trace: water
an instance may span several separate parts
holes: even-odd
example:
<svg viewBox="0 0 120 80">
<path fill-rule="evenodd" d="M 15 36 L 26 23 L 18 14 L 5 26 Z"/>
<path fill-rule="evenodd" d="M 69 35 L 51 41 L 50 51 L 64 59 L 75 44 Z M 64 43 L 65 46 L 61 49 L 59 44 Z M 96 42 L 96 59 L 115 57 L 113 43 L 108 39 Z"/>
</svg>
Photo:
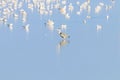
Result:
<svg viewBox="0 0 120 80">
<path fill-rule="evenodd" d="M 119 4 L 120 2 L 116 0 L 115 7 L 108 12 L 103 11 L 99 15 L 93 14 L 90 15 L 94 18 L 88 19 L 86 24 L 83 24 L 83 21 L 86 15 L 85 12 L 79 16 L 75 15 L 74 11 L 72 15 L 71 13 L 71 17 L 69 20 L 65 19 L 63 15 L 58 14 L 56 14 L 60 12 L 55 12 L 53 16 L 40 16 L 37 12 L 37 11 L 30 14 L 28 19 L 27 22 L 23 23 L 19 20 L 14 21 L 13 17 L 9 20 L 7 21 L 10 23 L 14 23 L 14 27 L 12 33 L 9 29 L 5 24 L 1 23 L 0 26 L 0 79 L 3 80 L 58 80 L 111 80 L 119 80 L 120 68 L 119 70 L 120 64 L 120 29 L 119 24 L 120 26 L 119 20 L 120 22 L 119 12 L 120 14 L 119 8 Z M 66 24 L 68 26 L 66 32 L 71 37 L 67 39 L 66 40 L 62 39 L 56 31 L 51 31 L 46 27 L 44 23 L 48 20 L 46 19 L 52 19 L 55 23 L 55 29 L 60 28 L 58 27 L 62 24 Z M 24 24 L 30 24 L 30 30 L 29 34 L 26 33 L 22 26 L 26 25 Z M 102 25 L 102 30 L 101 30 L 97 32 L 96 29 L 96 25 L 98 24 Z M 106 20 L 106 16 L 108 13 L 110 17 L 108 21 Z M 97 0 L 95 3 L 96 3 L 97 6 Z"/>
</svg>

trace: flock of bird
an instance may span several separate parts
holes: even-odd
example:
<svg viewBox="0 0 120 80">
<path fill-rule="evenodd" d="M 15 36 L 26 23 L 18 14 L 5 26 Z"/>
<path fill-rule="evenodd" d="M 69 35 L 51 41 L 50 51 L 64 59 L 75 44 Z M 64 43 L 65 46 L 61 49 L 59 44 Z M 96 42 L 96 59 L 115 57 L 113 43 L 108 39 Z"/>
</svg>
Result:
<svg viewBox="0 0 120 80">
<path fill-rule="evenodd" d="M 34 12 L 36 9 L 37 11 L 40 15 L 47 15 L 49 16 L 54 15 L 54 11 L 56 10 L 60 11 L 58 12 L 65 17 L 65 19 L 69 20 L 71 17 L 72 12 L 75 11 L 75 6 L 79 7 L 79 9 L 80 10 L 76 11 L 76 15 L 80 16 L 82 12 L 87 12 L 88 15 L 86 17 L 83 21 L 83 24 L 87 24 L 87 22 L 86 19 L 87 19 L 91 19 L 93 17 L 91 16 L 90 15 L 90 14 L 92 10 L 91 10 L 93 7 L 91 7 L 91 2 L 93 1 L 89 0 L 82 0 L 85 2 L 80 2 L 80 0 L 76 1 L 75 2 L 75 3 L 70 2 L 70 0 L 0 0 L 0 23 L 4 23 L 4 25 L 7 25 L 11 32 L 15 27 L 13 23 L 9 23 L 8 20 L 10 20 L 12 18 L 15 20 L 19 19 L 24 23 L 26 23 L 29 18 L 28 13 L 26 9 L 28 9 L 32 12 Z M 70 37 L 65 31 L 67 30 L 67 26 L 66 24 L 62 24 L 59 28 L 55 28 L 55 23 L 52 19 L 48 19 L 45 23 L 45 26 L 47 26 L 49 30 L 53 31 L 55 30 L 59 34 L 61 38 L 66 39 Z M 96 7 L 94 7 L 94 12 L 95 14 L 99 14 L 103 8 L 107 11 L 111 10 L 113 8 L 115 1 L 116 0 L 107 0 L 112 4 L 106 4 L 102 2 L 99 2 Z M 27 25 L 22 25 L 24 30 L 28 33 L 29 33 L 30 29 L 29 30 L 30 26 L 30 23 L 25 24 Z M 99 24 L 96 25 L 96 30 L 98 31 L 102 30 L 102 26 Z M 109 15 L 107 15 L 106 17 L 107 21 L 109 19 Z M 63 42 L 65 42 L 64 40 Z"/>
</svg>

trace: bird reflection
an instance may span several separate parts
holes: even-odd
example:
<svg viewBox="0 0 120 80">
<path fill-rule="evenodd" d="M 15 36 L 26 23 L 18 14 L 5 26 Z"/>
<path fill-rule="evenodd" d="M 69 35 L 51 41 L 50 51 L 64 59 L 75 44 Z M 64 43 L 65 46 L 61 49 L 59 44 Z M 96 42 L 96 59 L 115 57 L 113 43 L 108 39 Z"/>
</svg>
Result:
<svg viewBox="0 0 120 80">
<path fill-rule="evenodd" d="M 69 40 L 65 40 L 65 39 L 61 41 L 60 41 L 57 46 L 57 51 L 59 55 L 61 51 L 61 48 L 65 46 L 71 42 Z"/>
</svg>

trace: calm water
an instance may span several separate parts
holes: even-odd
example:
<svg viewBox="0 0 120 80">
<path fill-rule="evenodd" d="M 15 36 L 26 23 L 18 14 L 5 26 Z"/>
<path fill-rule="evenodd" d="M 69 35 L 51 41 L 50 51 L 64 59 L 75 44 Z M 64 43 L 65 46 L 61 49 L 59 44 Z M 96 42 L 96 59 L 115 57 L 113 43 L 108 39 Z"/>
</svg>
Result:
<svg viewBox="0 0 120 80">
<path fill-rule="evenodd" d="M 9 29 L 6 24 L 0 23 L 0 80 L 120 80 L 120 25 L 120 15 L 119 17 L 120 12 L 119 7 L 120 1 L 116 0 L 115 6 L 108 12 L 106 12 L 103 10 L 100 14 L 96 15 L 93 13 L 89 14 L 93 17 L 90 19 L 88 19 L 86 24 L 83 24 L 83 21 L 86 15 L 85 12 L 83 13 L 79 16 L 74 13 L 76 12 L 73 12 L 70 16 L 72 17 L 68 20 L 66 19 L 61 14 L 57 14 L 60 12 L 55 11 L 53 16 L 40 16 L 35 10 L 33 13 L 28 10 L 29 14 L 30 12 L 27 22 L 23 23 L 19 20 L 15 21 L 12 17 L 8 22 L 10 23 L 14 23 L 14 27 L 12 33 Z M 58 35 L 56 31 L 51 31 L 46 28 L 45 23 L 48 19 L 54 20 L 55 24 L 55 29 L 60 28 L 58 27 L 62 24 L 66 24 L 68 26 L 66 32 L 71 37 L 65 40 L 64 40 Z M 29 23 L 30 25 L 30 31 L 28 35 L 24 30 L 22 26 Z M 96 25 L 99 24 L 103 26 L 102 30 L 97 32 L 96 29 Z M 91 3 L 93 7 L 97 5 L 100 0 Z M 106 20 L 106 15 L 108 15 L 108 13 L 110 17 L 109 20 Z M 102 1 L 105 3 L 109 3 L 106 0 L 106 2 Z M 74 1 L 70 0 L 72 1 L 74 5 Z M 77 7 L 74 9 L 77 10 Z M 83 0 L 80 2 L 85 1 Z"/>
</svg>

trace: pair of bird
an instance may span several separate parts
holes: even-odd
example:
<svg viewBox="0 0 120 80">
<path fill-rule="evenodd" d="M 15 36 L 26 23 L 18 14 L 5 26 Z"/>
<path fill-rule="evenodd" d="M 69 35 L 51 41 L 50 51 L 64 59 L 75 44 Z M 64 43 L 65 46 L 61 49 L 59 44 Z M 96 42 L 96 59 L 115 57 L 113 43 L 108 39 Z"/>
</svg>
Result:
<svg viewBox="0 0 120 80">
<path fill-rule="evenodd" d="M 66 31 L 66 25 L 61 25 L 61 28 L 56 29 L 61 38 L 66 39 L 71 37 L 67 34 L 63 32 L 62 33 L 62 29 L 65 29 Z M 48 20 L 46 24 L 45 22 L 45 26 L 48 26 L 49 29 L 53 31 L 54 29 L 54 22 L 52 20 Z"/>
<path fill-rule="evenodd" d="M 29 30 L 29 26 L 31 25 L 28 24 L 24 26 L 23 27 L 24 29 L 28 34 Z M 9 24 L 7 24 L 7 25 L 11 32 L 13 29 L 13 24 L 11 23 Z"/>
</svg>

